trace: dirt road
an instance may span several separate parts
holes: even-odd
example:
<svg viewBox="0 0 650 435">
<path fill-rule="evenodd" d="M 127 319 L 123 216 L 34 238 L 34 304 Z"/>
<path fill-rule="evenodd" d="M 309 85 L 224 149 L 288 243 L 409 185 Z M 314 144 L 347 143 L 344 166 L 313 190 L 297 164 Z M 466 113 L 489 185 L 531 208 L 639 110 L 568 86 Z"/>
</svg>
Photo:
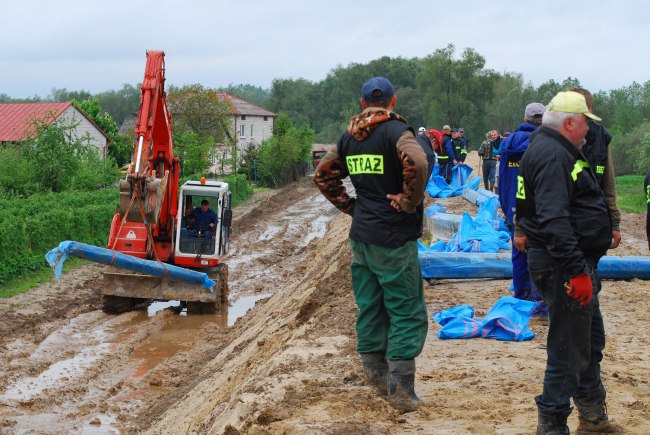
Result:
<svg viewBox="0 0 650 435">
<path fill-rule="evenodd" d="M 401 415 L 362 382 L 360 362 L 355 351 L 355 314 L 349 271 L 351 255 L 347 240 L 350 218 L 334 211 L 307 182 L 266 196 L 240 213 L 229 256 L 232 307 L 226 316 L 181 316 L 169 310 L 108 316 L 98 311 L 97 281 L 101 268 L 92 264 L 65 276 L 61 281 L 0 303 L 0 381 L 0 425 L 3 433 L 233 433 L 533 433 L 536 413 L 533 397 L 540 392 L 545 358 L 545 322 L 536 320 L 530 324 L 537 337 L 521 344 L 482 339 L 441 341 L 435 336 L 439 326 L 432 322 L 424 351 L 418 359 L 417 392 L 428 403 L 418 411 Z M 650 433 L 650 339 L 646 336 L 650 286 L 647 281 L 605 281 L 601 300 L 608 340 L 603 368 L 610 415 L 630 433 Z M 509 280 L 440 280 L 425 288 L 429 312 L 461 304 L 473 304 L 478 316 L 483 316 L 500 296 L 508 294 Z M 608 255 L 648 255 L 643 230 L 645 215 L 623 215 L 623 245 Z M 476 208 L 460 198 L 442 200 L 452 213 Z M 249 305 L 258 298 L 255 308 L 229 326 L 245 301 Z M 578 419 L 572 414 L 569 425 L 574 430 Z"/>
</svg>

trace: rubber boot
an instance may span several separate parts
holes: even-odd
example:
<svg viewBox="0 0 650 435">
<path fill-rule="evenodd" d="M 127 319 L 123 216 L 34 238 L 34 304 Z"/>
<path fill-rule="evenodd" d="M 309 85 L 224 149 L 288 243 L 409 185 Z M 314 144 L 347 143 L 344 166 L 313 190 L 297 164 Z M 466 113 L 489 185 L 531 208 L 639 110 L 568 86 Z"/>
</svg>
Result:
<svg viewBox="0 0 650 435">
<path fill-rule="evenodd" d="M 389 376 L 388 399 L 391 404 L 402 412 L 411 412 L 417 410 L 422 403 L 415 393 L 414 389 L 415 373 L 415 359 L 397 360 L 388 361 L 389 369 Z"/>
<path fill-rule="evenodd" d="M 576 432 L 579 433 L 617 433 L 622 432 L 622 427 L 616 424 L 609 422 L 605 403 L 590 406 L 578 403 L 580 402 L 574 398 L 575 403 L 579 413 L 579 423 Z"/>
<path fill-rule="evenodd" d="M 539 435 L 569 435 L 570 433 L 567 423 L 567 419 L 572 410 L 561 413 L 553 414 L 543 412 L 538 409 L 538 422 L 536 434 Z"/>
<path fill-rule="evenodd" d="M 388 363 L 386 360 L 383 352 L 375 352 L 371 353 L 366 353 L 360 354 L 361 359 L 363 364 L 363 368 L 366 384 L 375 388 L 383 395 L 386 396 L 388 388 Z"/>
</svg>

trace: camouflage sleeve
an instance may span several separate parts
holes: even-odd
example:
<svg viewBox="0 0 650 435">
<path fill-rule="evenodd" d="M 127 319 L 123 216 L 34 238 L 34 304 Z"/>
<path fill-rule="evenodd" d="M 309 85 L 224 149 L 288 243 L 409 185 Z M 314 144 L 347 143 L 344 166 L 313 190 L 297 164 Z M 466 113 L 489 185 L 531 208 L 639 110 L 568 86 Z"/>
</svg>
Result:
<svg viewBox="0 0 650 435">
<path fill-rule="evenodd" d="M 341 211 L 349 215 L 353 215 L 355 200 L 348 195 L 341 181 L 349 175 L 346 166 L 342 161 L 335 147 L 329 151 L 321 160 L 315 171 L 314 182 L 325 198 Z"/>
<path fill-rule="evenodd" d="M 406 130 L 400 137 L 396 147 L 398 155 L 403 167 L 403 181 L 401 206 L 402 210 L 408 213 L 414 213 L 418 205 L 422 202 L 427 181 L 427 163 L 426 156 L 422 148 L 418 143 L 410 130 Z"/>
</svg>

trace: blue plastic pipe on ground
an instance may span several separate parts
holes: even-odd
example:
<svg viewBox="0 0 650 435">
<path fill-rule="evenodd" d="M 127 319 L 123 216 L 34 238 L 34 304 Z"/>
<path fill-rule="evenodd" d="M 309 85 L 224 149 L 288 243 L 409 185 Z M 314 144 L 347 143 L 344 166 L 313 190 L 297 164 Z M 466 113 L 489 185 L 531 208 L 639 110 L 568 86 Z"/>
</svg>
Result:
<svg viewBox="0 0 650 435">
<path fill-rule="evenodd" d="M 512 277 L 512 270 L 511 253 L 478 253 L 456 252 L 440 252 L 421 250 L 419 256 L 423 277 L 433 279 L 477 279 L 481 278 L 508 279 Z M 606 256 L 601 259 L 598 266 L 598 273 L 602 279 L 624 280 L 635 279 L 650 280 L 650 257 L 622 257 Z"/>
<path fill-rule="evenodd" d="M 45 256 L 48 263 L 54 270 L 56 278 L 60 278 L 63 264 L 69 255 L 112 266 L 146 274 L 162 278 L 167 270 L 167 275 L 170 280 L 196 284 L 208 289 L 214 288 L 215 282 L 205 273 L 195 271 L 172 265 L 138 258 L 112 250 L 73 241 L 63 241 L 55 248 L 48 252 Z"/>
</svg>

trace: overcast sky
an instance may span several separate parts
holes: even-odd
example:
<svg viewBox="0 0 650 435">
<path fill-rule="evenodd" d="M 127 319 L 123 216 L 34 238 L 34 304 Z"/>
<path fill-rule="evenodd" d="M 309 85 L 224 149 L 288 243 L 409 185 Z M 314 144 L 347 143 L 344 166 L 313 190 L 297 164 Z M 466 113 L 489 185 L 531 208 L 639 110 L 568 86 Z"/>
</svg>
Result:
<svg viewBox="0 0 650 435">
<path fill-rule="evenodd" d="M 561 81 L 571 75 L 592 91 L 607 90 L 650 80 L 650 2 L 642 0 L 541 0 L 530 2 L 510 0 L 401 1 L 221 0 L 103 0 L 0 0 L 2 23 L 0 27 L 0 92 L 13 97 L 48 96 L 53 88 L 99 92 L 143 81 L 146 49 L 165 50 L 167 83 L 177 85 L 200 83 L 208 88 L 248 82 L 269 89 L 274 78 L 304 78 L 314 81 L 322 80 L 332 68 L 353 62 L 363 63 L 382 56 L 423 57 L 450 43 L 455 44 L 457 57 L 467 47 L 473 48 L 487 60 L 486 67 L 502 73 L 506 71 L 522 73 L 525 80 L 536 86 L 550 79 Z"/>
</svg>

